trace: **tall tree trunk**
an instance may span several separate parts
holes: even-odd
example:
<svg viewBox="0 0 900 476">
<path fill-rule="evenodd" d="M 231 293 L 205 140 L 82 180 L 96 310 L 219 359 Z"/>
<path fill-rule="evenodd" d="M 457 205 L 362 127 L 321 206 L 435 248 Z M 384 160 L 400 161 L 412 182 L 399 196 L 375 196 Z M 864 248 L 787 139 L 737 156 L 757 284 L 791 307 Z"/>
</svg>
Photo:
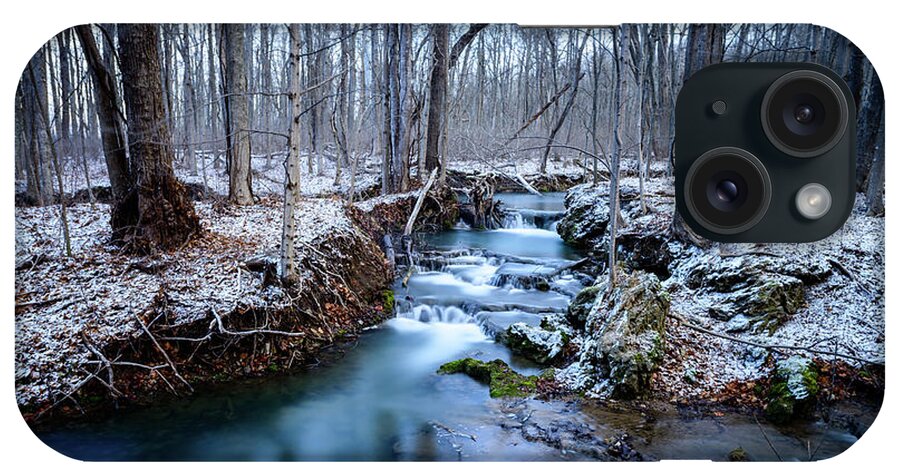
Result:
<svg viewBox="0 0 900 476">
<path fill-rule="evenodd" d="M 228 134 L 230 141 L 228 152 L 229 188 L 229 201 L 239 205 L 248 205 L 253 203 L 251 166 L 251 144 L 249 130 L 249 107 L 247 97 L 247 80 L 244 57 L 244 40 L 245 26 L 241 24 L 225 24 L 226 46 L 226 89 L 228 116 Z"/>
<path fill-rule="evenodd" d="M 626 67 L 624 50 L 629 43 L 631 25 L 623 24 L 618 27 L 618 39 L 613 41 L 614 55 L 616 59 L 615 64 L 615 78 L 616 84 L 614 96 L 615 113 L 614 118 L 614 138 L 610 162 L 609 199 L 609 238 L 608 263 L 609 289 L 613 289 L 617 283 L 617 261 L 616 250 L 619 210 L 619 179 L 621 156 L 623 143 L 622 118 L 625 103 L 624 99 L 627 95 L 627 80 L 624 73 Z"/>
<path fill-rule="evenodd" d="M 196 176 L 198 172 L 197 163 L 194 151 L 194 142 L 196 134 L 196 122 L 197 124 L 196 109 L 197 105 L 192 77 L 194 73 L 193 64 L 193 59 L 191 55 L 190 40 L 188 29 L 188 24 L 183 24 L 182 29 L 180 47 L 179 49 L 183 62 L 182 102 L 184 123 L 183 122 L 184 132 L 183 152 L 185 156 L 185 162 L 188 168 L 190 174 Z M 205 184 L 205 172 L 204 174 L 204 186 Z"/>
<path fill-rule="evenodd" d="M 123 80 L 125 104 L 129 122 L 128 133 L 136 186 L 122 204 L 114 209 L 112 220 L 114 238 L 128 242 L 140 250 L 170 249 L 184 244 L 191 236 L 200 231 L 199 221 L 185 188 L 174 176 L 170 137 L 165 116 L 164 99 L 162 89 L 158 48 L 159 42 L 157 26 L 145 24 L 121 24 L 118 30 L 119 56 Z"/>
<path fill-rule="evenodd" d="M 211 150 L 214 170 L 218 170 L 221 165 L 219 159 L 218 149 L 219 145 L 218 131 L 219 115 L 219 106 L 221 99 L 221 95 L 217 83 L 217 77 L 216 73 L 219 69 L 215 60 L 216 42 L 214 36 L 214 25 L 210 24 L 207 27 L 207 55 L 208 87 L 209 103 L 210 107 L 209 114 L 210 135 L 209 146 Z"/>
<path fill-rule="evenodd" d="M 59 196 L 60 216 L 63 229 L 64 245 L 66 256 L 71 257 L 72 253 L 67 213 L 65 192 L 63 184 L 62 169 L 58 155 L 54 139 L 51 132 L 47 102 L 46 100 L 47 96 L 40 85 L 45 81 L 38 81 L 40 71 L 36 75 L 34 61 L 29 66 L 28 72 L 31 82 L 35 86 L 36 92 L 33 99 L 37 102 L 37 108 L 39 112 L 40 119 L 43 124 L 43 129 L 50 153 L 50 157 L 56 174 Z"/>
<path fill-rule="evenodd" d="M 133 188 L 134 180 L 126 151 L 126 140 L 121 111 L 118 106 L 119 102 L 116 80 L 103 59 L 95 42 L 91 26 L 87 25 L 78 25 L 75 29 L 85 54 L 85 59 L 88 64 L 93 82 L 96 100 L 96 110 L 100 128 L 101 142 L 105 158 L 113 199 L 113 209 L 123 203 Z"/>
<path fill-rule="evenodd" d="M 873 69 L 858 118 L 857 143 L 857 161 L 856 178 L 857 190 L 861 192 L 866 190 L 865 184 L 878 152 L 877 150 L 879 134 L 884 118 L 884 94 L 880 80 L 877 74 Z"/>
<path fill-rule="evenodd" d="M 441 122 L 444 116 L 444 110 L 446 106 L 449 42 L 449 25 L 441 23 L 433 25 L 433 40 L 432 67 L 430 77 L 429 102 L 427 124 L 425 160 L 425 171 L 429 173 L 440 165 L 440 153 L 439 149 L 442 126 Z"/>
<path fill-rule="evenodd" d="M 300 144 L 301 138 L 300 123 L 302 110 L 300 92 L 300 29 L 298 24 L 290 24 L 290 31 L 290 97 L 291 110 L 289 140 L 289 152 L 284 162 L 285 172 L 284 204 L 283 215 L 283 226 L 279 272 L 282 281 L 288 284 L 294 283 L 297 278 L 295 248 L 296 230 L 295 209 L 300 197 Z"/>
</svg>

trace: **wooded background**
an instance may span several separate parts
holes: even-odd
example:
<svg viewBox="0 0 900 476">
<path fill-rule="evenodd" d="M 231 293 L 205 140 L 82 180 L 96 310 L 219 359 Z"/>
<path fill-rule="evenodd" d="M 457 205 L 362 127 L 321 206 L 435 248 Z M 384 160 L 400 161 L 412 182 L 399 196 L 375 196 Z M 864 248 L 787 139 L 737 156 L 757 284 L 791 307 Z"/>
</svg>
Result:
<svg viewBox="0 0 900 476">
<path fill-rule="evenodd" d="M 872 65 L 855 45 L 832 30 L 812 25 L 747 24 L 633 25 L 599 28 L 524 28 L 513 25 L 383 24 L 192 24 L 124 25 L 82 25 L 63 31 L 40 48 L 24 70 L 16 95 L 16 154 L 17 204 L 29 205 L 60 204 L 65 216 L 66 174 L 82 174 L 91 195 L 89 162 L 105 160 L 111 190 L 113 235 L 125 241 L 138 238 L 164 248 L 182 242 L 199 229 L 191 202 L 172 170 L 176 167 L 196 176 L 228 175 L 230 202 L 239 205 L 254 203 L 251 157 L 265 157 L 267 167 L 284 162 L 289 178 L 285 196 L 297 197 L 301 188 L 298 166 L 307 174 L 352 175 L 379 174 L 382 194 L 405 191 L 437 169 L 445 173 L 448 162 L 469 160 L 497 166 L 525 158 L 539 159 L 542 173 L 550 160 L 575 159 L 597 180 L 606 180 L 624 159 L 634 164 L 643 178 L 654 163 L 671 164 L 674 102 L 681 84 L 700 68 L 724 61 L 802 61 L 823 64 L 845 77 L 859 109 L 857 188 L 866 195 L 870 214 L 883 214 L 883 91 Z"/>
</svg>

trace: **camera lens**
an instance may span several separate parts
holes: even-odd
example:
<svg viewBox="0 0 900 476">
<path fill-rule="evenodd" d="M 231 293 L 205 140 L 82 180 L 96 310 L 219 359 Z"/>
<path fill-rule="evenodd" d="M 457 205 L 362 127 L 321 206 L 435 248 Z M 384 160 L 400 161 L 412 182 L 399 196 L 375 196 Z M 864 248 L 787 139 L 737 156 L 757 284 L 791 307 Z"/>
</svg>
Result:
<svg viewBox="0 0 900 476">
<path fill-rule="evenodd" d="M 733 234 L 742 232 L 755 225 L 764 215 L 768 207 L 771 196 L 771 185 L 769 177 L 762 163 L 753 155 L 742 149 L 730 147 L 723 147 L 708 151 L 699 157 L 692 165 L 686 174 L 684 191 L 687 208 L 692 217 L 702 226 L 711 231 L 721 234 Z"/>
<path fill-rule="evenodd" d="M 798 123 L 805 124 L 809 124 L 814 120 L 815 116 L 815 112 L 812 106 L 806 104 L 802 104 L 795 108 L 794 113 L 794 118 Z"/>
<path fill-rule="evenodd" d="M 836 83 L 824 74 L 807 70 L 798 70 L 787 74 L 777 79 L 768 89 L 763 99 L 761 117 L 764 130 L 771 142 L 780 150 L 790 155 L 805 158 L 820 155 L 828 151 L 841 139 L 847 127 L 849 114 L 846 98 Z"/>
</svg>

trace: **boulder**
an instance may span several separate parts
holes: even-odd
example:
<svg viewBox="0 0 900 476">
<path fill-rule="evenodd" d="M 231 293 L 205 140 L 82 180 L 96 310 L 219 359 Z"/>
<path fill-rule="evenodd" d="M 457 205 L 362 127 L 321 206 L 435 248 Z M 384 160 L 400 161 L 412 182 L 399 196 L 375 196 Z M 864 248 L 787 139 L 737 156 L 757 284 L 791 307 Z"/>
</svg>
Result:
<svg viewBox="0 0 900 476">
<path fill-rule="evenodd" d="M 548 330 L 522 323 L 515 323 L 508 328 L 506 334 L 506 345 L 514 352 L 538 363 L 547 363 L 553 360 L 562 352 L 566 340 L 561 332 Z"/>
<path fill-rule="evenodd" d="M 557 223 L 557 231 L 564 241 L 574 246 L 584 248 L 590 247 L 594 241 L 600 240 L 605 233 L 609 222 L 608 190 L 585 185 L 574 187 L 568 191 L 565 199 L 566 211 L 564 217 Z"/>
<path fill-rule="evenodd" d="M 563 383 L 575 383 L 576 390 L 586 391 L 597 397 L 634 398 L 647 392 L 652 374 L 656 371 L 664 353 L 666 315 L 670 304 L 668 295 L 662 289 L 659 279 L 653 274 L 637 271 L 630 274 L 621 271 L 618 285 L 610 291 L 608 282 L 601 284 L 596 296 L 596 300 L 587 317 L 585 338 L 578 362 L 574 363 L 571 371 L 561 373 Z"/>
<path fill-rule="evenodd" d="M 786 258 L 752 254 L 716 259 L 710 259 L 710 254 L 704 254 L 695 262 L 688 263 L 690 270 L 687 274 L 685 281 L 690 288 L 704 288 L 719 292 L 730 292 L 743 287 L 757 280 L 762 275 L 778 274 L 795 278 L 808 285 L 822 282 L 831 274 L 832 268 L 824 258 L 804 259 Z"/>
<path fill-rule="evenodd" d="M 749 284 L 733 292 L 723 300 L 709 308 L 709 316 L 728 322 L 743 315 L 748 321 L 744 328 L 748 328 L 757 332 L 764 331 L 772 332 L 804 304 L 804 286 L 802 281 L 793 277 L 777 274 L 764 274 L 754 278 Z M 744 330 L 737 326 L 730 325 L 729 330 L 735 331 Z M 743 321 L 739 318 L 737 323 Z"/>
</svg>

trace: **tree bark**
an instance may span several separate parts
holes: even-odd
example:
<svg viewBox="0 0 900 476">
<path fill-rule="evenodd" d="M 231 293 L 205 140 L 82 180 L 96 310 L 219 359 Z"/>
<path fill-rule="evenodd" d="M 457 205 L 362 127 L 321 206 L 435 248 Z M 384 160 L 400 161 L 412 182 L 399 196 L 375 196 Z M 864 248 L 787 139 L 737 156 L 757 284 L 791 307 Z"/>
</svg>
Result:
<svg viewBox="0 0 900 476">
<path fill-rule="evenodd" d="M 249 107 L 247 97 L 247 79 L 244 60 L 244 24 L 225 24 L 226 46 L 226 90 L 228 114 L 228 134 L 230 141 L 228 150 L 229 190 L 229 200 L 236 205 L 248 205 L 253 203 L 251 167 L 251 144 L 249 132 Z"/>
<path fill-rule="evenodd" d="M 283 225 L 279 273 L 283 282 L 290 285 L 294 283 L 297 278 L 295 246 L 296 230 L 295 209 L 300 197 L 300 165 L 299 160 L 301 135 L 300 124 L 302 107 L 300 93 L 300 29 L 298 24 L 290 24 L 290 98 L 291 110 L 289 140 L 289 153 L 284 162 L 285 174 Z"/>
<path fill-rule="evenodd" d="M 884 94 L 878 74 L 873 70 L 858 119 L 857 142 L 857 161 L 856 178 L 857 190 L 861 192 L 867 190 L 865 184 L 877 154 L 878 140 L 884 117 Z"/>
<path fill-rule="evenodd" d="M 440 153 L 439 149 L 443 118 L 446 104 L 448 66 L 449 24 L 434 24 L 433 29 L 433 43 L 432 66 L 430 78 L 429 103 L 426 138 L 425 169 L 428 173 L 440 166 Z"/>
<path fill-rule="evenodd" d="M 626 65 L 623 50 L 629 43 L 631 25 L 623 24 L 618 27 L 618 39 L 613 41 L 615 61 L 615 78 L 616 84 L 614 96 L 615 113 L 614 118 L 614 138 L 610 163 L 609 198 L 609 236 L 608 265 L 609 289 L 613 289 L 617 283 L 617 263 L 616 248 L 618 227 L 619 205 L 619 178 L 622 147 L 623 143 L 622 118 L 626 95 L 627 81 L 623 71 Z"/>
<path fill-rule="evenodd" d="M 118 27 L 119 56 L 123 80 L 126 112 L 129 119 L 128 138 L 132 155 L 136 185 L 123 202 L 114 207 L 112 221 L 114 238 L 134 246 L 136 250 L 150 252 L 160 249 L 170 249 L 183 245 L 191 236 L 200 231 L 199 221 L 185 188 L 174 176 L 170 137 L 167 123 L 161 82 L 158 46 L 159 42 L 157 26 L 144 24 L 123 24 Z"/>
<path fill-rule="evenodd" d="M 119 100 L 115 78 L 107 67 L 95 42 L 91 26 L 87 25 L 78 25 L 75 29 L 83 49 L 92 77 L 97 105 L 96 109 L 100 127 L 101 142 L 104 153 L 114 203 L 113 208 L 122 203 L 131 192 L 134 182 L 129 161 L 126 152 L 126 141 L 121 112 L 118 106 Z"/>
</svg>

